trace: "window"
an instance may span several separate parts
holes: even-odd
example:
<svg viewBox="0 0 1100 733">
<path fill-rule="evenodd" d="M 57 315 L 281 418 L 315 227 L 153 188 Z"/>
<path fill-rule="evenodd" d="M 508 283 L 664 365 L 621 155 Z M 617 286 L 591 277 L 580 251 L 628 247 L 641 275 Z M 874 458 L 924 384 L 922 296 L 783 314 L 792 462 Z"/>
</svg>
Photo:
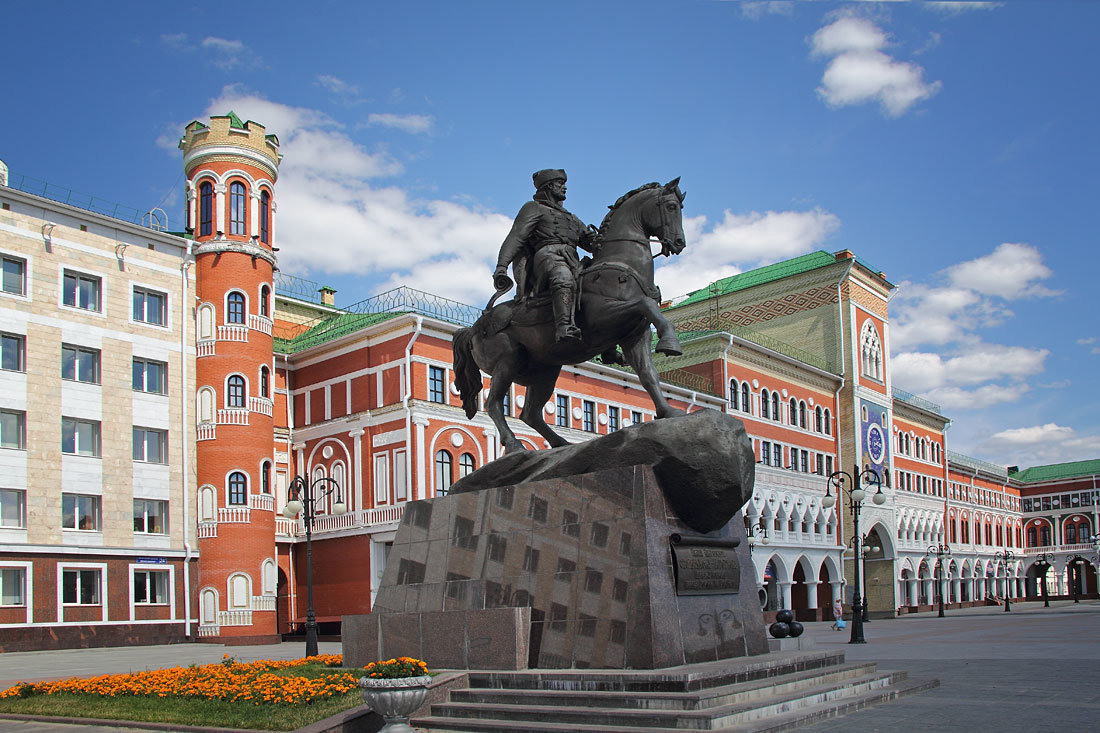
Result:
<svg viewBox="0 0 1100 733">
<path fill-rule="evenodd" d="M 243 377 L 239 375 L 232 375 L 227 380 L 226 406 L 229 408 L 245 408 L 246 383 Z"/>
<path fill-rule="evenodd" d="M 749 392 L 749 385 L 747 381 L 741 384 L 741 410 L 747 413 L 751 413 L 751 404 Z"/>
<path fill-rule="evenodd" d="M 63 603 L 73 605 L 100 605 L 100 597 L 101 571 L 97 569 L 64 569 L 62 575 L 63 595 Z"/>
<path fill-rule="evenodd" d="M 489 534 L 488 543 L 488 553 L 489 559 L 495 562 L 504 562 L 506 554 L 507 540 L 503 534 L 493 532 Z"/>
<path fill-rule="evenodd" d="M 245 296 L 236 290 L 228 294 L 226 301 L 227 306 L 226 317 L 226 322 L 230 324 L 245 324 Z"/>
<path fill-rule="evenodd" d="M 0 569 L 0 606 L 25 606 L 26 570 L 21 567 L 5 567 Z"/>
<path fill-rule="evenodd" d="M 773 466 L 782 467 L 783 461 L 783 449 L 782 444 L 774 443 L 773 446 Z"/>
<path fill-rule="evenodd" d="M 98 496 L 62 493 L 62 528 L 67 529 L 93 531 L 99 531 L 101 518 L 101 498 Z"/>
<path fill-rule="evenodd" d="M 134 570 L 134 603 L 141 605 L 165 605 L 169 603 L 169 572 L 165 570 L 152 571 Z"/>
<path fill-rule="evenodd" d="M 9 410 L 0 410 L 0 448 L 5 448 L 22 450 L 26 448 L 25 412 Z"/>
<path fill-rule="evenodd" d="M 735 411 L 739 409 L 739 387 L 737 381 L 732 378 L 729 382 L 728 392 L 729 390 L 729 404 L 731 409 Z"/>
<path fill-rule="evenodd" d="M 761 446 L 761 462 L 765 465 L 770 465 L 771 459 L 771 443 L 768 441 L 762 441 Z"/>
<path fill-rule="evenodd" d="M 804 473 L 809 473 L 809 464 L 808 451 L 804 450 L 800 450 L 800 470 Z M 793 458 L 792 461 L 793 464 Z"/>
<path fill-rule="evenodd" d="M 271 461 L 263 461 L 260 469 L 261 485 L 261 492 L 270 495 L 272 492 L 271 477 Z M 342 464 L 337 464 L 334 468 L 334 476 L 337 480 L 337 486 L 343 485 L 342 476 L 337 478 L 335 469 L 339 467 L 341 474 L 343 468 Z"/>
<path fill-rule="evenodd" d="M 860 340 L 861 348 L 861 373 L 865 376 L 882 381 L 882 355 L 881 344 L 876 327 L 869 318 L 864 324 L 861 330 Z"/>
<path fill-rule="evenodd" d="M 235 182 L 230 185 L 230 234 L 242 235 L 246 234 L 245 226 L 246 204 L 246 193 L 245 186 L 239 182 Z"/>
<path fill-rule="evenodd" d="M 213 188 L 211 183 L 207 181 L 200 185 L 200 193 L 199 197 L 200 203 L 200 236 L 207 236 L 213 233 L 212 225 L 213 213 Z"/>
<path fill-rule="evenodd" d="M 806 402 L 800 402 L 799 405 L 798 415 L 799 419 L 799 427 L 803 429 L 807 428 L 806 415 Z"/>
<path fill-rule="evenodd" d="M 533 519 L 536 523 L 544 524 L 547 522 L 548 512 L 548 501 L 540 497 L 534 495 L 530 497 L 528 512 L 528 517 Z"/>
<path fill-rule="evenodd" d="M 540 552 L 528 545 L 525 549 L 522 567 L 524 571 L 537 572 L 539 560 Z"/>
<path fill-rule="evenodd" d="M 167 462 L 167 431 L 134 426 L 133 431 L 133 440 L 132 457 L 134 461 L 163 464 Z"/>
<path fill-rule="evenodd" d="M 260 214 L 259 218 L 260 232 L 260 241 L 264 243 L 269 243 L 270 239 L 270 226 L 269 222 L 270 214 L 270 194 L 266 191 L 262 191 L 260 199 Z"/>
<path fill-rule="evenodd" d="M 761 417 L 766 419 L 770 417 L 770 393 L 766 389 L 761 391 Z"/>
<path fill-rule="evenodd" d="M 163 362 L 134 357 L 132 371 L 132 390 L 156 394 L 166 394 L 166 382 L 167 364 Z"/>
<path fill-rule="evenodd" d="M 574 537 L 579 537 L 580 532 L 579 515 L 575 512 L 567 509 L 563 510 L 562 521 L 562 533 L 567 536 Z"/>
<path fill-rule="evenodd" d="M 100 422 L 85 420 L 62 417 L 62 452 L 68 454 L 98 457 L 100 453 Z"/>
<path fill-rule="evenodd" d="M 630 553 L 632 542 L 632 535 L 628 533 L 622 533 L 620 537 L 619 553 L 623 555 L 629 555 Z"/>
<path fill-rule="evenodd" d="M 429 366 L 429 401 L 435 403 L 445 403 L 445 372 L 444 368 L 436 366 Z"/>
<path fill-rule="evenodd" d="M 823 413 L 821 407 L 817 405 L 814 412 L 814 430 L 819 433 L 824 432 L 823 425 Z"/>
<path fill-rule="evenodd" d="M 620 408 L 616 406 L 608 406 L 608 432 L 614 432 L 620 429 Z"/>
<path fill-rule="evenodd" d="M 779 403 L 779 392 L 772 392 L 772 398 L 773 414 L 772 416 L 775 421 L 780 421 L 781 417 Z"/>
<path fill-rule="evenodd" d="M 261 286 L 260 291 L 260 296 L 259 311 L 261 316 L 270 317 L 270 288 L 266 284 Z"/>
<path fill-rule="evenodd" d="M 167 301 L 167 295 L 163 293 L 138 287 L 133 287 L 133 320 L 139 322 L 162 326 L 166 325 Z"/>
<path fill-rule="evenodd" d="M 15 528 L 25 527 L 26 506 L 25 501 L 26 492 L 22 490 L 8 489 L 0 489 L 0 527 Z"/>
<path fill-rule="evenodd" d="M 824 458 L 823 454 L 818 453 L 816 456 L 816 462 L 815 473 L 818 475 L 824 475 Z M 889 483 L 889 474 L 887 471 L 887 480 Z"/>
<path fill-rule="evenodd" d="M 460 516 L 456 516 L 451 537 L 451 545 L 469 550 L 477 550 L 478 538 L 473 534 L 474 526 L 473 520 Z"/>
<path fill-rule="evenodd" d="M 1077 534 L 1075 525 L 1071 523 L 1065 524 L 1065 544 L 1077 544 Z"/>
<path fill-rule="evenodd" d="M 599 522 L 595 522 L 591 524 L 590 540 L 590 544 L 601 548 L 606 547 L 609 534 L 609 529 L 608 525 Z"/>
<path fill-rule="evenodd" d="M 63 379 L 95 384 L 99 384 L 100 360 L 100 354 L 98 350 L 69 345 L 62 345 L 61 375 Z"/>
<path fill-rule="evenodd" d="M 590 432 L 595 432 L 595 404 L 591 401 L 585 400 L 583 403 L 583 430 Z"/>
<path fill-rule="evenodd" d="M 95 276 L 87 275 L 66 270 L 63 275 L 62 300 L 64 305 L 96 312 L 101 311 L 101 279 Z"/>
<path fill-rule="evenodd" d="M 599 593 L 602 587 L 603 573 L 591 568 L 586 568 L 584 589 L 586 592 Z"/>
<path fill-rule="evenodd" d="M 459 463 L 459 477 L 462 478 L 472 473 L 475 469 L 475 460 L 473 455 L 469 453 L 463 453 L 460 458 Z"/>
<path fill-rule="evenodd" d="M 826 435 L 831 435 L 831 417 L 829 409 L 824 409 L 824 431 Z"/>
<path fill-rule="evenodd" d="M 26 295 L 26 260 L 8 256 L 2 256 L 2 291 L 8 293 L 19 295 Z"/>
<path fill-rule="evenodd" d="M 797 404 L 796 399 L 792 397 L 789 402 L 788 409 L 789 407 L 789 421 L 791 425 L 797 425 Z"/>
<path fill-rule="evenodd" d="M 25 371 L 25 337 L 21 335 L 4 333 L 0 337 L 0 369 L 20 372 Z"/>
<path fill-rule="evenodd" d="M 435 463 L 436 494 L 443 495 L 453 482 L 453 460 L 451 454 L 445 450 L 441 450 L 436 453 Z"/>
<path fill-rule="evenodd" d="M 227 481 L 228 495 L 228 505 L 247 505 L 247 476 L 242 472 L 237 471 L 230 474 Z"/>
<path fill-rule="evenodd" d="M 133 503 L 133 525 L 135 533 L 156 534 L 168 534 L 168 502 L 159 500 L 135 499 Z"/>
<path fill-rule="evenodd" d="M 826 475 L 830 475 L 834 472 L 833 470 L 834 466 L 833 461 L 833 456 L 827 455 L 825 458 L 825 467 Z"/>
<path fill-rule="evenodd" d="M 260 367 L 260 396 L 265 398 L 270 399 L 270 369 L 265 365 Z"/>
<path fill-rule="evenodd" d="M 639 411 L 631 411 L 631 425 L 639 425 L 643 423 L 643 414 Z"/>
<path fill-rule="evenodd" d="M 556 397 L 556 425 L 560 427 L 569 427 L 569 396 L 559 394 Z"/>
</svg>

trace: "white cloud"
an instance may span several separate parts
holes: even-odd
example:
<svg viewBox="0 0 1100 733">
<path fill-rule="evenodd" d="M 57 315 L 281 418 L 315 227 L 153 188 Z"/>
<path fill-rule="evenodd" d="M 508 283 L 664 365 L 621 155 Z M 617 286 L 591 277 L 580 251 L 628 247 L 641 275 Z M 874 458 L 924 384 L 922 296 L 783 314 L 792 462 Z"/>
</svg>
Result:
<svg viewBox="0 0 1100 733">
<path fill-rule="evenodd" d="M 947 268 L 946 273 L 950 281 L 957 287 L 968 288 L 984 295 L 993 295 L 1008 299 L 1020 297 L 1047 297 L 1060 294 L 1034 282 L 1049 278 L 1053 273 L 1042 261 L 1042 257 L 1037 248 L 1024 243 L 1002 243 L 990 254 Z"/>
<path fill-rule="evenodd" d="M 936 94 L 942 86 L 940 82 L 926 83 L 923 79 L 923 68 L 917 65 L 896 60 L 882 50 L 888 43 L 888 35 L 868 19 L 846 15 L 819 29 L 810 40 L 813 55 L 832 57 L 825 70 L 818 94 L 831 108 L 877 102 L 888 116 L 896 117 L 905 113 L 914 105 Z"/>
<path fill-rule="evenodd" d="M 946 410 L 959 409 L 977 409 L 990 407 L 998 404 L 1015 402 L 1021 398 L 1029 389 L 1028 385 L 1021 383 L 1007 385 L 986 385 L 972 390 L 968 390 L 956 387 L 945 387 L 932 390 L 927 393 L 929 399 L 938 404 Z"/>
<path fill-rule="evenodd" d="M 379 125 L 402 130 L 411 133 L 424 133 L 430 131 L 434 120 L 429 116 L 412 114 L 402 115 L 387 113 L 373 113 L 368 116 L 368 125 Z"/>
<path fill-rule="evenodd" d="M 771 14 L 784 15 L 788 16 L 793 14 L 794 6 L 793 0 L 748 0 L 741 3 L 742 15 L 753 20 L 757 20 L 767 14 Z"/>
<path fill-rule="evenodd" d="M 370 151 L 343 132 L 331 118 L 316 110 L 280 104 L 230 85 L 208 106 L 207 114 L 224 114 L 232 108 L 243 119 L 257 120 L 280 137 L 283 158 L 276 195 L 279 206 L 276 232 L 280 267 L 293 275 L 358 274 L 379 281 L 406 285 L 467 302 L 484 301 L 491 292 L 490 276 L 497 251 L 512 222 L 507 216 L 448 201 L 414 199 L 396 185 L 377 185 L 376 181 L 402 172 L 402 165 L 384 150 Z"/>
<path fill-rule="evenodd" d="M 998 2 L 968 1 L 959 0 L 945 1 L 928 0 L 922 3 L 924 8 L 945 14 L 954 15 L 977 10 L 991 10 L 1001 6 L 1004 3 Z"/>
<path fill-rule="evenodd" d="M 360 92 L 357 86 L 336 77 L 329 75 L 318 75 L 316 78 L 316 83 L 333 93 L 340 96 L 355 96 Z"/>
<path fill-rule="evenodd" d="M 1033 466 L 1080 460 L 1100 454 L 1100 434 L 1080 434 L 1071 427 L 1051 423 L 1008 429 L 992 434 L 978 446 L 984 454 L 994 456 L 1005 465 Z"/>
<path fill-rule="evenodd" d="M 1087 345 L 1095 343 L 1097 341 L 1097 337 L 1087 337 L 1085 338 L 1080 338 L 1076 340 L 1076 343 L 1080 345 Z"/>
<path fill-rule="evenodd" d="M 935 389 L 954 387 L 968 387 L 995 380 L 1006 378 L 1020 379 L 1043 372 L 1048 350 L 977 342 L 969 344 L 961 354 L 946 358 L 939 354 L 928 352 L 905 352 L 898 354 L 891 360 L 894 380 L 905 389 L 925 393 Z"/>
<path fill-rule="evenodd" d="M 241 41 L 209 36 L 202 40 L 201 45 L 202 49 L 207 52 L 207 60 L 218 68 L 227 71 L 239 68 L 252 68 L 260 65 L 261 61 L 259 57 Z"/>
<path fill-rule="evenodd" d="M 682 254 L 672 257 L 656 270 L 655 279 L 666 297 L 683 295 L 716 280 L 739 273 L 744 265 L 757 266 L 804 254 L 820 246 L 841 225 L 838 217 L 819 208 L 808 211 L 772 211 L 741 214 L 725 211 L 722 219 L 708 228 L 706 216 L 685 218 L 684 223 L 686 247 Z"/>
<path fill-rule="evenodd" d="M 186 48 L 188 36 L 186 33 L 179 33 L 175 34 L 162 34 L 159 39 L 165 44 L 173 48 Z"/>
</svg>

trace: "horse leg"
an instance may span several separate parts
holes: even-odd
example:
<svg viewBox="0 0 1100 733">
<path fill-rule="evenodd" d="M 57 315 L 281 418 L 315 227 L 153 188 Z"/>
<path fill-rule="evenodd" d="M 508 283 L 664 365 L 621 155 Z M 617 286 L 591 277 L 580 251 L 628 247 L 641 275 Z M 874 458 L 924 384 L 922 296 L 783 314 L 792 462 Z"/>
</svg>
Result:
<svg viewBox="0 0 1100 733">
<path fill-rule="evenodd" d="M 682 355 L 682 348 L 671 322 L 661 313 L 658 304 L 650 298 L 645 298 L 644 303 L 645 314 L 657 330 L 658 341 L 655 347 L 656 352 L 672 356 Z"/>
<path fill-rule="evenodd" d="M 519 441 L 507 423 L 503 408 L 503 400 L 514 380 L 517 370 L 515 357 L 510 355 L 499 360 L 494 367 L 491 377 L 489 393 L 485 402 L 485 410 L 498 430 L 505 452 L 510 452 L 514 450 L 526 450 L 525 446 Z"/>
<path fill-rule="evenodd" d="M 526 401 L 521 414 L 521 419 L 547 440 L 551 447 L 560 447 L 569 444 L 566 440 L 560 436 L 545 422 L 543 408 L 552 395 L 560 370 L 560 366 L 551 366 L 531 378 L 525 397 Z"/>
<path fill-rule="evenodd" d="M 650 348 L 650 337 L 647 329 L 641 336 L 632 343 L 623 345 L 624 356 L 628 363 L 637 375 L 642 385 L 650 396 L 656 409 L 657 417 L 661 418 L 685 414 L 685 411 L 671 407 L 661 392 L 659 376 L 652 363 Z"/>
</svg>

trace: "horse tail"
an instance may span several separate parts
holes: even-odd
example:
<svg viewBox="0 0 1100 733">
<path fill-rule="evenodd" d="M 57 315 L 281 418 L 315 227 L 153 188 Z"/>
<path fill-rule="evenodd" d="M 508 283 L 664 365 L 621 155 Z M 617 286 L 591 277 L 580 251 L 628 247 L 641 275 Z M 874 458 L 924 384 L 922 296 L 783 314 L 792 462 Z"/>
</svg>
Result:
<svg viewBox="0 0 1100 733">
<path fill-rule="evenodd" d="M 472 419 L 478 411 L 478 397 L 483 385 L 480 370 L 473 358 L 473 341 L 475 333 L 473 328 L 468 327 L 457 330 L 453 337 L 452 346 L 454 361 L 455 383 L 462 398 L 462 404 L 468 419 Z"/>
</svg>

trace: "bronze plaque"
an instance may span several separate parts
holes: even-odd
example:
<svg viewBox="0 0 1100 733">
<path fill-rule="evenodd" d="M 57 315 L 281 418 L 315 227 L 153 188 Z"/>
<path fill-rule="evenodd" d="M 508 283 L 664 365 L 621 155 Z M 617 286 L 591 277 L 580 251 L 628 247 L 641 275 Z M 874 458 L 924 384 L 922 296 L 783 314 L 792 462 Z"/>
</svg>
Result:
<svg viewBox="0 0 1100 733">
<path fill-rule="evenodd" d="M 740 568 L 736 553 L 740 540 L 720 540 L 701 537 L 686 537 L 674 534 L 670 537 L 677 595 L 690 595 L 732 594 L 739 592 Z"/>
</svg>

